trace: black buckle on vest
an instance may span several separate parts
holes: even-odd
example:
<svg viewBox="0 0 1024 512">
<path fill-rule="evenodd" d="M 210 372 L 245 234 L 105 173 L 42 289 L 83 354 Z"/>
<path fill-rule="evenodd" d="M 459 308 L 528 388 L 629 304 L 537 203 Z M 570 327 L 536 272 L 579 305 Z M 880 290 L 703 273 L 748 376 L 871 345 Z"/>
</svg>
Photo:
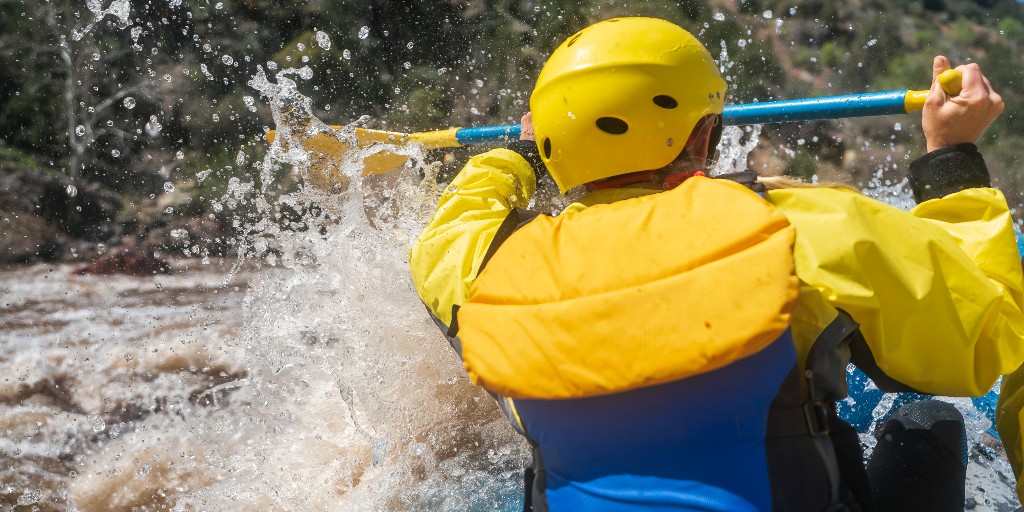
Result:
<svg viewBox="0 0 1024 512">
<path fill-rule="evenodd" d="M 810 401 L 805 403 L 803 407 L 805 419 L 806 420 L 809 434 L 813 437 L 820 436 L 827 436 L 830 434 L 829 421 L 829 409 L 827 404 L 822 401 Z"/>
</svg>

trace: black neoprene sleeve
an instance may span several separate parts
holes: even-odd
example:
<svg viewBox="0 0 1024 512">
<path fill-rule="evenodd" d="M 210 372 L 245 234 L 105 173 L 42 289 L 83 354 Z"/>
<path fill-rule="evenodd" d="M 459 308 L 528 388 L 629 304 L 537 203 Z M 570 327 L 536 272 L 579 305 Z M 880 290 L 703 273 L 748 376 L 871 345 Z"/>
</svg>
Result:
<svg viewBox="0 0 1024 512">
<path fill-rule="evenodd" d="M 928 200 L 942 197 L 946 195 L 970 188 L 978 188 L 991 187 L 990 177 L 983 157 L 973 143 L 965 143 L 929 152 L 916 160 L 910 165 L 909 180 L 915 199 L 918 203 Z"/>
<path fill-rule="evenodd" d="M 533 168 L 535 173 L 544 171 L 545 167 L 541 159 L 537 145 L 535 141 L 527 140 L 517 140 L 509 143 L 506 147 L 524 157 Z"/>
</svg>

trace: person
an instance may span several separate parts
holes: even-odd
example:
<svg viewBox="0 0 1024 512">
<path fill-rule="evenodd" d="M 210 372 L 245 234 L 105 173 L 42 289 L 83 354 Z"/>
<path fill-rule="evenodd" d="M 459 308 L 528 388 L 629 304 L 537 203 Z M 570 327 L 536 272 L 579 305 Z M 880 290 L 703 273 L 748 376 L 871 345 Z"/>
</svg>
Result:
<svg viewBox="0 0 1024 512">
<path fill-rule="evenodd" d="M 928 153 L 910 165 L 909 181 L 919 205 L 907 213 L 841 187 L 779 187 L 781 180 L 755 179 L 749 172 L 713 179 L 705 176 L 720 137 L 727 86 L 710 54 L 696 38 L 671 22 L 649 18 L 618 18 L 599 22 L 569 37 L 552 53 L 538 77 L 523 128 L 525 139 L 473 157 L 442 193 L 436 212 L 409 252 L 413 282 L 428 311 L 461 356 L 469 378 L 493 395 L 513 425 L 534 447 L 534 467 L 527 471 L 527 510 L 962 510 L 964 503 L 963 423 L 956 410 L 936 401 L 902 409 L 886 424 L 867 470 L 857 433 L 836 416 L 835 402 L 846 397 L 846 365 L 851 360 L 885 390 L 978 396 L 1024 361 L 1024 281 L 1006 201 L 991 185 L 984 161 L 973 144 L 1004 106 L 976 64 L 962 66 L 963 92 L 952 98 L 933 84 L 922 117 Z M 585 194 L 554 217 L 529 211 L 538 173 L 548 172 L 562 193 L 585 186 Z M 934 59 L 935 76 L 951 66 L 944 57 Z"/>
</svg>

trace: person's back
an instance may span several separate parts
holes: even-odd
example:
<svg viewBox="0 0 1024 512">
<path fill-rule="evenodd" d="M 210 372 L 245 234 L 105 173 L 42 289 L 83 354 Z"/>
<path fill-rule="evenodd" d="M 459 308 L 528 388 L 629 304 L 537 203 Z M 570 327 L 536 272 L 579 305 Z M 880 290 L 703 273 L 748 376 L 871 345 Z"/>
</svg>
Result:
<svg viewBox="0 0 1024 512">
<path fill-rule="evenodd" d="M 845 397 L 846 362 L 852 359 L 882 385 L 949 394 L 985 392 L 999 375 L 1024 361 L 1024 351 L 1016 343 L 1024 329 L 1019 296 L 1022 269 L 1001 264 L 1004 238 L 1014 242 L 1004 199 L 987 186 L 987 170 L 966 168 L 958 180 L 928 169 L 970 161 L 970 147 L 931 154 L 914 182 L 931 202 L 912 212 L 901 212 L 845 190 L 773 191 L 761 195 L 740 184 L 700 176 L 720 135 L 726 86 L 708 52 L 689 33 L 663 20 L 624 18 L 599 23 L 568 38 L 548 59 L 531 100 L 537 138 L 474 157 L 443 193 L 436 214 L 411 251 L 410 262 L 418 292 L 463 359 L 470 378 L 496 396 L 512 423 L 536 447 L 527 505 L 535 510 L 874 510 L 856 434 L 835 415 L 834 402 Z M 592 192 L 556 217 L 526 212 L 538 172 L 547 169 L 562 192 L 586 183 Z M 888 255 L 886 245 L 897 239 L 907 245 Z M 532 139 L 530 117 L 525 117 L 523 134 Z M 952 211 L 966 206 L 970 219 Z"/>
<path fill-rule="evenodd" d="M 458 315 L 463 358 L 472 378 L 510 400 L 518 422 L 543 461 L 545 496 L 553 510 L 617 510 L 656 506 L 705 510 L 761 510 L 771 507 L 771 495 L 765 444 L 769 408 L 797 358 L 787 324 L 798 290 L 792 262 L 793 229 L 764 199 L 740 185 L 695 177 L 672 191 L 535 220 L 517 231 L 486 262 Z M 740 216 L 715 231 L 702 228 L 729 212 Z M 643 230 L 616 225 L 626 219 L 642 219 Z M 540 244 L 562 249 L 541 254 L 533 249 Z M 651 254 L 644 265 L 636 265 L 636 253 Z"/>
</svg>

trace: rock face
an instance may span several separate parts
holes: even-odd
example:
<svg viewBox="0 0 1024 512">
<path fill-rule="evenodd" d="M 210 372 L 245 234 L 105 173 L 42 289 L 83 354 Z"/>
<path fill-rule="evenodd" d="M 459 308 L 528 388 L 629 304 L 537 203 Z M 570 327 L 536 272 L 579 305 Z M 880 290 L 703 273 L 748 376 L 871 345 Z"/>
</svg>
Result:
<svg viewBox="0 0 1024 512">
<path fill-rule="evenodd" d="M 27 164 L 0 161 L 0 263 L 30 263 L 36 261 L 51 261 L 65 257 L 65 248 L 74 240 L 95 243 L 105 243 L 116 239 L 120 234 L 114 221 L 122 208 L 122 202 L 116 195 L 93 184 L 85 185 L 69 194 L 70 180 L 64 176 L 39 170 Z"/>
<path fill-rule="evenodd" d="M 97 266 L 82 268 L 85 273 L 119 273 L 138 275 L 167 272 L 169 268 L 165 262 L 155 261 L 152 255 L 157 251 L 187 256 L 223 256 L 232 250 L 229 244 L 234 232 L 230 223 L 210 219 L 195 194 L 183 191 L 159 193 L 117 192 L 96 181 L 79 180 L 73 189 L 71 179 L 59 172 L 46 169 L 27 158 L 7 158 L 0 145 L 0 265 L 55 261 L 84 261 L 100 257 Z"/>
<path fill-rule="evenodd" d="M 51 261 L 59 259 L 63 252 L 66 240 L 55 227 L 47 223 L 44 219 L 31 213 L 2 211 L 0 215 L 0 263 L 28 263 L 36 261 Z"/>
<path fill-rule="evenodd" d="M 76 270 L 75 274 L 122 274 L 142 277 L 157 274 L 172 274 L 171 266 L 165 261 L 155 256 L 153 252 L 135 249 L 129 249 L 102 257 L 91 263 Z"/>
</svg>

